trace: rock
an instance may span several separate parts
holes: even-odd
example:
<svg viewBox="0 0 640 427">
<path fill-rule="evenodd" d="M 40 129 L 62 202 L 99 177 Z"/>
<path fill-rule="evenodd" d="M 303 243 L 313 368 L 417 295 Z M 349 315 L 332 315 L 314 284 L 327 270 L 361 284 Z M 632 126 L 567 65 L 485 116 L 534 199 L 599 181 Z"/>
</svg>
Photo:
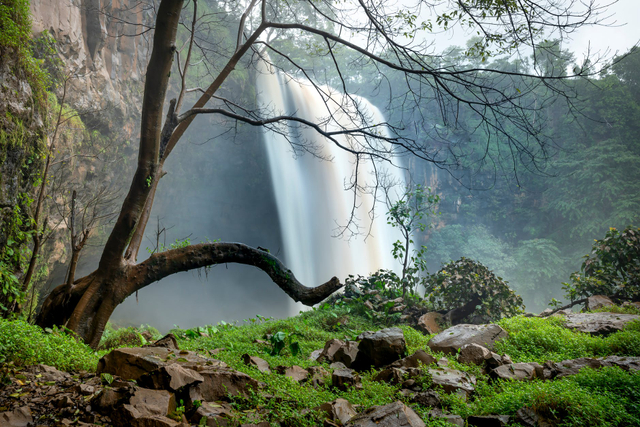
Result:
<svg viewBox="0 0 640 427">
<path fill-rule="evenodd" d="M 490 376 L 493 378 L 506 380 L 507 379 L 522 381 L 536 378 L 536 368 L 541 369 L 544 367 L 532 361 L 531 363 L 515 363 L 502 365 L 494 369 L 490 372 Z"/>
<path fill-rule="evenodd" d="M 320 362 L 342 362 L 346 367 L 350 367 L 355 359 L 358 352 L 358 342 L 350 341 L 345 342 L 337 339 L 328 340 L 323 350 L 317 360 Z"/>
<path fill-rule="evenodd" d="M 442 314 L 435 312 L 430 312 L 421 316 L 418 320 L 417 324 L 417 328 L 421 331 L 426 334 L 432 334 L 441 332 L 441 328 L 439 323 L 442 319 Z"/>
<path fill-rule="evenodd" d="M 492 369 L 496 368 L 502 365 L 503 363 L 503 358 L 499 355 L 497 353 L 491 352 L 489 358 L 485 360 L 486 366 L 487 368 Z"/>
<path fill-rule="evenodd" d="M 116 425 L 125 425 L 135 427 L 173 427 L 179 424 L 175 421 L 165 416 L 176 409 L 175 395 L 165 390 L 151 390 L 143 388 L 137 388 L 127 404 L 124 405 L 110 415 Z"/>
<path fill-rule="evenodd" d="M 595 295 L 588 298 L 585 306 L 586 310 L 590 311 L 605 307 L 607 307 L 615 305 L 611 299 L 606 296 L 602 295 Z"/>
<path fill-rule="evenodd" d="M 460 352 L 457 357 L 457 361 L 460 363 L 469 364 L 482 365 L 485 361 L 491 357 L 491 351 L 484 347 L 478 344 L 473 343 L 469 344 L 466 344 L 461 347 Z"/>
<path fill-rule="evenodd" d="M 374 381 L 383 382 L 391 384 L 398 384 L 402 383 L 405 379 L 406 371 L 400 368 L 391 367 L 383 370 L 376 375 L 373 379 Z"/>
<path fill-rule="evenodd" d="M 602 358 L 581 358 L 563 361 L 559 363 L 553 363 L 549 362 L 544 365 L 544 379 L 561 378 L 577 374 L 581 369 L 586 368 L 598 369 L 602 367 L 617 366 L 626 371 L 640 371 L 640 357 L 630 357 L 609 356 Z"/>
<path fill-rule="evenodd" d="M 374 332 L 365 332 L 359 336 L 359 349 L 355 360 L 353 364 L 353 368 L 360 371 L 369 369 L 372 367 L 379 368 L 390 364 L 403 357 L 406 351 L 406 344 L 402 330 L 398 328 L 387 328 Z"/>
<path fill-rule="evenodd" d="M 600 312 L 602 313 L 574 313 L 566 315 L 566 327 L 576 331 L 588 333 L 592 335 L 606 335 L 623 330 L 629 322 L 640 319 L 640 315 L 622 314 Z"/>
<path fill-rule="evenodd" d="M 372 311 L 373 309 L 374 311 L 374 307 L 372 303 L 371 302 L 367 300 L 368 301 L 365 301 L 363 305 L 368 309 Z"/>
<path fill-rule="evenodd" d="M 307 369 L 311 377 L 308 381 L 310 382 L 312 386 L 316 387 L 325 384 L 326 378 L 332 374 L 321 366 L 312 366 Z"/>
<path fill-rule="evenodd" d="M 38 364 L 40 365 L 35 365 L 28 368 L 27 369 L 28 372 L 42 375 L 39 380 L 43 382 L 62 382 L 71 378 L 70 374 L 66 372 L 60 371 L 54 367 L 42 364 Z"/>
<path fill-rule="evenodd" d="M 175 363 L 179 363 L 184 368 L 197 370 L 199 366 L 216 366 L 223 367 L 227 365 L 217 360 L 205 358 L 198 355 L 194 352 L 186 351 L 181 351 L 162 346 L 164 347 L 120 348 L 112 351 L 99 360 L 97 370 L 97 374 L 106 373 L 117 375 L 128 380 L 138 380 L 142 375 L 150 373 L 164 366 Z"/>
<path fill-rule="evenodd" d="M 229 395 L 234 396 L 247 396 L 250 390 L 258 391 L 259 385 L 257 381 L 244 373 L 227 368 L 217 368 L 213 367 L 204 369 L 197 372 L 203 377 L 203 381 L 189 388 L 189 396 L 191 400 L 210 401 L 227 400 Z"/>
<path fill-rule="evenodd" d="M 428 369 L 428 373 L 431 375 L 433 384 L 439 386 L 441 386 L 446 393 L 458 393 L 460 392 L 469 395 L 474 391 L 474 387 L 476 383 L 476 380 L 474 376 L 467 373 L 449 368 L 434 368 Z"/>
<path fill-rule="evenodd" d="M 357 388 L 361 387 L 361 384 L 359 376 L 353 372 L 353 370 L 345 368 L 346 369 L 336 369 L 332 374 L 331 380 L 332 382 L 332 386 L 340 390 L 345 391 L 352 387 L 356 387 Z"/>
<path fill-rule="evenodd" d="M 439 394 L 433 390 L 429 390 L 414 394 L 411 398 L 411 402 L 419 404 L 426 407 L 439 408 L 441 407 L 441 402 Z"/>
<path fill-rule="evenodd" d="M 519 409 L 516 413 L 515 417 L 515 421 L 525 427 L 537 427 L 538 425 L 539 417 L 535 411 L 530 408 L 524 407 Z"/>
<path fill-rule="evenodd" d="M 80 394 L 84 396 L 88 396 L 94 394 L 95 392 L 95 387 L 89 384 L 82 383 L 75 387 L 75 391 Z"/>
<path fill-rule="evenodd" d="M 323 351 L 323 349 L 320 349 L 312 351 L 309 357 L 309 360 L 312 360 L 317 361 L 317 360 L 322 353 Z"/>
<path fill-rule="evenodd" d="M 467 418 L 467 422 L 469 426 L 484 427 L 505 427 L 509 423 L 510 417 L 506 415 L 490 415 L 486 416 L 471 416 Z"/>
<path fill-rule="evenodd" d="M 133 394 L 134 390 L 133 386 L 124 386 L 126 387 L 108 388 L 103 388 L 100 392 L 91 402 L 92 407 L 102 414 L 108 414 L 112 411 L 114 407 L 118 406 L 122 403 L 128 401 L 128 398 Z"/>
<path fill-rule="evenodd" d="M 187 386 L 198 383 L 205 379 L 200 374 L 193 370 L 184 368 L 176 363 L 160 367 L 160 368 L 148 374 L 141 376 L 138 380 L 138 384 L 144 387 L 159 390 L 164 390 L 177 391 Z"/>
<path fill-rule="evenodd" d="M 507 354 L 503 354 L 501 358 L 502 364 L 509 364 L 513 363 L 512 359 Z"/>
<path fill-rule="evenodd" d="M 477 325 L 463 324 L 459 324 L 448 329 L 440 333 L 431 339 L 428 344 L 432 351 L 441 351 L 447 354 L 455 354 L 462 347 L 466 344 L 476 344 L 481 345 L 492 351 L 495 342 L 503 338 L 507 337 L 507 332 L 499 326 L 494 324 Z"/>
<path fill-rule="evenodd" d="M 202 419 L 206 417 L 206 426 L 216 427 L 218 426 L 222 427 L 225 426 L 232 425 L 233 411 L 231 405 L 225 403 L 209 402 L 202 402 L 201 406 L 197 408 L 196 412 L 190 417 L 189 421 L 194 424 L 199 425 Z"/>
<path fill-rule="evenodd" d="M 571 308 L 567 308 L 567 309 L 557 311 L 550 316 L 554 317 L 565 316 L 571 314 L 573 314 L 573 312 Z"/>
<path fill-rule="evenodd" d="M 367 409 L 360 414 L 352 418 L 346 425 L 356 427 L 423 427 L 425 425 L 421 418 L 410 408 L 399 401 L 382 406 L 375 406 Z"/>
<path fill-rule="evenodd" d="M 255 356 L 251 356 L 245 352 L 241 357 L 245 365 L 252 366 L 259 370 L 261 372 L 271 373 L 269 365 L 265 360 Z"/>
<path fill-rule="evenodd" d="M 394 362 L 390 365 L 391 367 L 406 368 L 416 368 L 420 367 L 420 364 L 426 365 L 430 365 L 436 363 L 435 357 L 429 354 L 423 350 L 418 350 L 412 354 L 402 359 L 398 360 Z"/>
<path fill-rule="evenodd" d="M 175 350 L 179 350 L 177 340 L 173 334 L 170 333 L 158 340 L 153 343 L 144 347 L 157 347 L 170 349 Z"/>
<path fill-rule="evenodd" d="M 33 419 L 30 408 L 28 406 L 24 406 L 13 410 L 13 411 L 0 412 L 0 425 L 3 427 L 25 427 L 30 424 L 33 423 Z"/>
<path fill-rule="evenodd" d="M 345 363 L 339 362 L 335 362 L 331 364 L 330 363 L 329 368 L 336 370 L 334 369 L 349 369 L 343 364 Z"/>
<path fill-rule="evenodd" d="M 445 414 L 435 414 L 431 417 L 444 420 L 447 424 L 453 425 L 461 427 L 464 427 L 465 425 L 464 419 L 460 416 L 459 415 Z"/>
<path fill-rule="evenodd" d="M 445 357 L 443 357 L 438 360 L 437 359 L 436 365 L 437 363 L 438 367 L 447 367 L 449 364 L 449 362 L 447 358 Z"/>
<path fill-rule="evenodd" d="M 389 311 L 392 313 L 398 313 L 403 312 L 406 308 L 407 306 L 402 304 L 400 305 L 395 306 Z"/>
<path fill-rule="evenodd" d="M 346 424 L 353 416 L 358 415 L 354 407 L 347 400 L 339 398 L 333 401 L 325 403 L 316 408 L 317 409 L 326 412 L 329 420 L 334 421 L 340 421 L 340 425 Z"/>
<path fill-rule="evenodd" d="M 309 376 L 309 372 L 297 365 L 294 365 L 290 367 L 286 367 L 278 372 L 285 376 L 290 378 L 299 383 L 306 381 Z"/>
</svg>

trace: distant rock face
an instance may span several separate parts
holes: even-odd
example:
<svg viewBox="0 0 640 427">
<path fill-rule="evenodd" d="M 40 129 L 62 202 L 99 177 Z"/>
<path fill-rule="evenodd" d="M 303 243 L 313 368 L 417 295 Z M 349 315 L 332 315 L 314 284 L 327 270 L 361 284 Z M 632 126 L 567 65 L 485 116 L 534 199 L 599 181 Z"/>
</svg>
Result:
<svg viewBox="0 0 640 427">
<path fill-rule="evenodd" d="M 606 335 L 623 330 L 629 322 L 640 319 L 640 315 L 623 314 L 600 312 L 602 313 L 574 313 L 566 315 L 566 327 L 580 332 L 584 332 L 593 335 Z"/>
<path fill-rule="evenodd" d="M 429 341 L 428 346 L 434 351 L 441 351 L 447 354 L 454 354 L 466 344 L 477 344 L 486 348 L 492 351 L 495 342 L 503 338 L 507 337 L 507 332 L 499 326 L 494 324 L 479 325 L 463 324 L 459 324 L 448 329 L 435 336 Z"/>
<path fill-rule="evenodd" d="M 141 3 L 134 4 L 120 0 L 93 0 L 61 2 L 53 2 L 45 0 L 30 0 L 32 16 L 32 31 L 36 37 L 47 31 L 55 39 L 60 58 L 65 66 L 65 72 L 77 75 L 68 82 L 67 101 L 74 109 L 100 111 L 94 118 L 102 130 L 124 129 L 131 137 L 135 136 L 136 120 L 128 120 L 140 116 L 142 102 L 141 91 L 151 46 L 150 33 L 145 33 L 140 25 L 153 23 L 152 10 Z"/>
</svg>

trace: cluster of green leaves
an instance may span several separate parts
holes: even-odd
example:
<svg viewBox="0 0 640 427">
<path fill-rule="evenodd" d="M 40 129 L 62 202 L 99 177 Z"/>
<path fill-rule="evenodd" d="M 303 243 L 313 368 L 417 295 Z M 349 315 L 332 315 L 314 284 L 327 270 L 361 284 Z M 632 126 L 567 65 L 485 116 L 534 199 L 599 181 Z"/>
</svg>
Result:
<svg viewBox="0 0 640 427">
<path fill-rule="evenodd" d="M 563 284 L 567 298 L 573 301 L 577 299 L 594 295 L 605 295 L 634 300 L 640 297 L 640 229 L 630 226 L 621 232 L 615 228 L 610 228 L 604 239 L 595 241 L 590 255 L 586 256 L 581 269 L 582 274 L 577 272 L 570 275 L 571 282 Z"/>
<path fill-rule="evenodd" d="M 97 365 L 98 357 L 91 348 L 77 340 L 62 329 L 49 329 L 45 331 L 38 327 L 27 323 L 21 320 L 8 320 L 0 319 L 0 363 L 12 362 L 16 365 L 23 366 L 40 363 L 50 365 L 62 370 L 83 370 L 94 371 Z"/>
<path fill-rule="evenodd" d="M 121 347 L 137 347 L 145 345 L 162 337 L 157 329 L 147 325 L 142 325 L 138 327 L 117 328 L 108 322 L 101 339 L 99 347 L 100 350 L 105 351 Z"/>
<path fill-rule="evenodd" d="M 4 57 L 13 57 L 17 62 L 18 74 L 25 73 L 28 81 L 37 100 L 44 104 L 46 91 L 49 84 L 49 75 L 43 68 L 40 62 L 34 56 L 31 47 L 31 16 L 28 0 L 8 0 L 0 3 L 0 54 Z"/>
<path fill-rule="evenodd" d="M 532 409 L 552 423 L 564 426 L 627 426 L 640 425 L 640 372 L 628 373 L 617 367 L 597 369 L 583 369 L 577 375 L 561 380 L 543 382 L 538 380 L 530 381 L 500 381 L 492 384 L 480 383 L 477 389 L 477 395 L 471 409 L 475 413 L 483 415 L 490 414 L 514 415 L 520 408 L 527 407 Z"/>
<path fill-rule="evenodd" d="M 584 333 L 572 331 L 563 327 L 565 321 L 563 317 L 557 316 L 546 318 L 528 318 L 519 316 L 500 320 L 499 324 L 509 333 L 508 337 L 496 343 L 496 351 L 502 354 L 507 354 L 516 362 L 534 362 L 543 363 L 548 360 L 558 362 L 565 360 L 583 357 L 601 357 L 613 354 L 624 356 L 640 356 L 640 322 L 632 322 L 623 331 L 612 334 L 606 337 L 593 336 Z"/>
<path fill-rule="evenodd" d="M 459 307 L 477 298 L 481 300 L 480 307 L 473 313 L 481 315 L 489 321 L 494 321 L 504 317 L 514 316 L 523 311 L 524 307 L 522 298 L 515 293 L 502 278 L 497 276 L 485 266 L 478 262 L 463 257 L 459 260 L 444 265 L 442 269 L 429 277 L 425 291 L 425 298 L 438 309 L 449 310 Z"/>
</svg>

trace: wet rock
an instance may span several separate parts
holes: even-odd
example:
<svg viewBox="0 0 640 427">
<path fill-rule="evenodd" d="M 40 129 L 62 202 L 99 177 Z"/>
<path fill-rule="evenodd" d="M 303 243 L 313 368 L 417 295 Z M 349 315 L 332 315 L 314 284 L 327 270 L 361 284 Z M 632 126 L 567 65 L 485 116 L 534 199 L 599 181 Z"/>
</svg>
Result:
<svg viewBox="0 0 640 427">
<path fill-rule="evenodd" d="M 345 391 L 350 388 L 354 387 L 358 388 L 362 386 L 359 377 L 353 370 L 344 368 L 346 369 L 337 369 L 333 371 L 331 379 L 332 383 L 332 387 L 339 389 L 337 390 Z"/>
<path fill-rule="evenodd" d="M 434 368 L 428 369 L 428 373 L 431 375 L 433 384 L 442 387 L 446 393 L 463 393 L 468 396 L 474 391 L 476 380 L 474 376 L 467 373 L 449 368 Z"/>
<path fill-rule="evenodd" d="M 358 343 L 354 341 L 347 341 L 347 342 L 337 339 L 328 340 L 323 350 L 317 360 L 320 362 L 342 362 L 346 367 L 350 367 L 355 359 L 358 352 Z"/>
<path fill-rule="evenodd" d="M 441 407 L 441 403 L 440 396 L 436 391 L 432 390 L 428 390 L 426 391 L 414 394 L 411 398 L 411 402 L 419 404 L 426 407 L 439 408 Z"/>
<path fill-rule="evenodd" d="M 354 427 L 423 427 L 425 425 L 421 418 L 410 408 L 399 401 L 383 406 L 375 406 L 367 409 L 360 414 L 352 418 L 346 425 Z"/>
<path fill-rule="evenodd" d="M 245 365 L 251 366 L 255 367 L 258 371 L 263 372 L 270 373 L 271 371 L 268 362 L 261 358 L 255 356 L 251 356 L 245 352 L 241 357 Z"/>
<path fill-rule="evenodd" d="M 358 415 L 354 407 L 347 400 L 339 398 L 333 401 L 325 403 L 316 408 L 317 409 L 326 412 L 328 419 L 332 421 L 338 421 L 342 424 L 346 424 L 353 416 Z"/>
<path fill-rule="evenodd" d="M 309 376 L 309 372 L 297 365 L 294 365 L 290 367 L 278 367 L 278 373 L 285 376 L 290 378 L 299 383 L 306 381 Z"/>
<path fill-rule="evenodd" d="M 25 427 L 30 424 L 33 423 L 33 419 L 30 408 L 27 406 L 23 406 L 25 407 L 20 407 L 12 411 L 0 412 L 0 425 L 4 427 Z"/>
<path fill-rule="evenodd" d="M 191 369 L 186 369 L 176 363 L 162 367 L 148 374 L 141 376 L 137 382 L 142 386 L 148 388 L 159 390 L 163 389 L 173 391 L 177 391 L 187 386 L 204 381 L 200 374 Z"/>
<path fill-rule="evenodd" d="M 234 396 L 240 395 L 244 396 L 248 395 L 249 390 L 258 390 L 259 386 L 258 382 L 246 374 L 227 368 L 207 368 L 197 372 L 203 377 L 203 381 L 189 388 L 189 396 L 191 400 L 210 401 L 227 400 L 229 395 Z"/>
<path fill-rule="evenodd" d="M 379 368 L 392 363 L 402 358 L 406 351 L 406 344 L 402 330 L 398 328 L 388 328 L 373 332 L 365 332 L 358 337 L 360 341 L 358 346 L 359 350 L 352 367 L 357 370 L 361 371 L 370 369 L 372 367 Z"/>
<path fill-rule="evenodd" d="M 500 366 L 494 369 L 489 373 L 492 378 L 507 380 L 506 379 L 522 381 L 529 380 L 537 377 L 536 371 L 544 368 L 536 362 L 532 362 L 530 363 L 513 363 Z"/>
<path fill-rule="evenodd" d="M 630 322 L 640 319 L 640 315 L 609 313 L 601 312 L 603 313 L 574 313 L 566 315 L 566 327 L 573 330 L 586 333 L 593 335 L 606 335 L 623 330 L 626 325 Z"/>
<path fill-rule="evenodd" d="M 175 350 L 179 350 L 179 349 L 176 337 L 171 333 L 158 340 L 153 343 L 144 347 L 157 347 L 170 349 Z"/>
<path fill-rule="evenodd" d="M 484 427 L 504 427 L 508 425 L 510 417 L 506 415 L 490 415 L 486 416 L 471 416 L 467 418 L 467 422 L 469 426 Z"/>
<path fill-rule="evenodd" d="M 148 374 L 164 366 L 175 363 L 179 363 L 184 368 L 197 370 L 201 367 L 216 366 L 227 366 L 224 363 L 214 359 L 210 359 L 199 356 L 194 352 L 177 350 L 166 347 L 143 347 L 141 348 L 120 348 L 112 351 L 99 360 L 97 370 L 97 374 L 106 373 L 119 376 L 128 380 L 137 380 L 143 375 Z"/>
<path fill-rule="evenodd" d="M 430 365 L 436 363 L 435 357 L 429 354 L 423 350 L 418 350 L 412 354 L 402 359 L 398 360 L 394 362 L 390 365 L 391 367 L 406 368 L 416 368 L 420 367 L 420 364 L 426 365 Z"/>
<path fill-rule="evenodd" d="M 499 326 L 494 324 L 479 325 L 461 324 L 452 327 L 438 334 L 429 341 L 428 345 L 432 351 L 441 351 L 447 354 L 454 354 L 466 344 L 477 344 L 485 347 L 491 351 L 495 342 L 507 336 L 507 332 Z"/>
<path fill-rule="evenodd" d="M 457 357 L 457 362 L 467 364 L 483 365 L 487 359 L 491 358 L 491 351 L 484 347 L 478 344 L 473 343 L 469 344 L 466 344 L 461 347 L 460 352 Z"/>
<path fill-rule="evenodd" d="M 439 323 L 442 319 L 442 314 L 435 312 L 430 312 L 421 316 L 418 320 L 417 324 L 417 328 L 425 334 L 429 334 L 440 333 L 442 329 L 441 328 Z"/>
<path fill-rule="evenodd" d="M 225 403 L 211 402 L 202 402 L 201 406 L 197 408 L 196 412 L 190 417 L 189 421 L 194 424 L 200 425 L 202 419 L 206 417 L 206 426 L 216 427 L 218 426 L 222 427 L 225 426 L 232 425 L 233 415 L 233 410 L 231 405 Z"/>
<path fill-rule="evenodd" d="M 112 419 L 116 425 L 125 425 L 134 427 L 163 426 L 172 427 L 179 424 L 165 416 L 176 409 L 175 395 L 165 390 L 153 390 L 142 388 L 137 388 L 127 404 L 124 405 L 112 414 Z"/>
<path fill-rule="evenodd" d="M 586 304 L 585 308 L 589 311 L 611 306 L 615 305 L 611 299 L 606 296 L 602 295 L 595 295 L 588 298 Z"/>
</svg>

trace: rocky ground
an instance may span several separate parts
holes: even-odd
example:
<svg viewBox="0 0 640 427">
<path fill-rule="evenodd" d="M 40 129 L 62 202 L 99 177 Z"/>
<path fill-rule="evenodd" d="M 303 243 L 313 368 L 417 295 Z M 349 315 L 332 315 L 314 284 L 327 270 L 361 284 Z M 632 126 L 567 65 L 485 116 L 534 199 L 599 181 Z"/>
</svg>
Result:
<svg viewBox="0 0 640 427">
<path fill-rule="evenodd" d="M 206 356 L 179 348 L 175 337 L 169 335 L 153 344 L 138 348 L 119 348 L 105 355 L 98 363 L 97 372 L 63 372 L 49 366 L 39 365 L 19 368 L 9 364 L 3 366 L 0 376 L 0 427 L 37 426 L 98 425 L 151 427 L 252 425 L 262 427 L 260 407 L 251 412 L 239 411 L 233 404 L 233 396 L 246 396 L 255 392 L 264 394 L 264 384 L 216 359 L 214 350 Z M 272 366 L 256 355 L 244 354 L 241 361 L 271 375 L 284 375 L 294 381 L 318 386 L 328 384 L 339 390 L 362 387 L 359 375 L 373 367 L 378 370 L 374 380 L 399 385 L 404 401 L 366 408 L 355 406 L 341 398 L 300 412 L 320 411 L 325 419 L 324 426 L 425 426 L 424 421 L 411 409 L 412 404 L 430 408 L 429 417 L 442 419 L 453 425 L 488 426 L 503 426 L 516 422 L 524 426 L 557 425 L 533 408 L 521 408 L 515 417 L 498 414 L 487 416 L 470 416 L 465 420 L 442 409 L 441 396 L 454 393 L 467 399 L 475 392 L 476 379 L 473 375 L 450 366 L 447 358 L 436 359 L 432 354 L 438 352 L 455 356 L 459 363 L 476 365 L 492 379 L 533 380 L 553 381 L 576 374 L 583 368 L 596 369 L 607 366 L 617 366 L 626 371 L 640 371 L 640 357 L 579 358 L 558 363 L 513 363 L 508 355 L 494 353 L 494 343 L 508 335 L 498 324 L 470 325 L 462 324 L 446 329 L 432 338 L 425 349 L 406 356 L 406 344 L 401 328 L 390 328 L 363 333 L 354 341 L 333 339 L 309 356 L 322 364 L 305 369 L 298 366 Z M 640 316 L 609 313 L 565 313 L 567 327 L 595 334 L 606 334 L 623 328 L 625 324 Z M 296 425 L 291 420 L 282 419 L 280 426 Z M 417 322 L 428 323 L 428 317 Z"/>
</svg>

